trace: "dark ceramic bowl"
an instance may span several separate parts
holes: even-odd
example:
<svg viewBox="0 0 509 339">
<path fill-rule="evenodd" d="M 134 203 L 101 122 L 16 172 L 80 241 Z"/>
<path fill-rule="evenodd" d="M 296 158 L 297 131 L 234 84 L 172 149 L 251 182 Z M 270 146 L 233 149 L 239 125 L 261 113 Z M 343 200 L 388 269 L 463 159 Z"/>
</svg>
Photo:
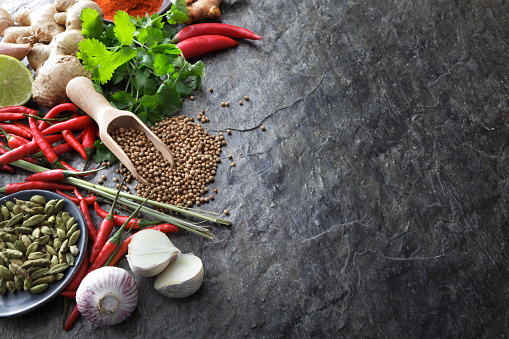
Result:
<svg viewBox="0 0 509 339">
<path fill-rule="evenodd" d="M 172 4 L 172 0 L 163 0 L 162 5 L 161 3 L 161 8 L 159 9 L 158 14 L 162 14 L 161 15 L 167 12 L 170 8 Z M 105 19 L 104 20 L 105 22 L 112 23 L 112 21 Z"/>
<path fill-rule="evenodd" d="M 5 205 L 5 202 L 9 200 L 14 201 L 14 198 L 25 200 L 29 200 L 34 195 L 41 195 L 48 201 L 52 199 L 65 199 L 63 211 L 67 211 L 75 219 L 78 224 L 78 229 L 81 230 L 81 235 L 77 244 L 80 250 L 74 265 L 64 271 L 65 276 L 62 280 L 51 283 L 46 291 L 39 294 L 33 294 L 27 291 L 17 291 L 13 293 L 8 292 L 4 295 L 0 295 L 0 317 L 5 317 L 27 313 L 39 307 L 48 302 L 60 294 L 65 288 L 77 272 L 77 270 L 84 258 L 84 249 L 87 242 L 87 232 L 84 218 L 80 211 L 74 203 L 60 195 L 51 191 L 37 190 L 30 190 L 11 194 L 0 199 L 0 206 Z"/>
</svg>

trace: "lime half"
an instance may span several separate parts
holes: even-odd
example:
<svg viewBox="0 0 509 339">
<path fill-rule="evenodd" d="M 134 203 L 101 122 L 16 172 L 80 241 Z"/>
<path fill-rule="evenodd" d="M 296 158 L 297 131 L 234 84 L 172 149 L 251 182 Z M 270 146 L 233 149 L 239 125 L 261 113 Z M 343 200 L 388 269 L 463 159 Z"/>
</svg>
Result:
<svg viewBox="0 0 509 339">
<path fill-rule="evenodd" d="M 0 55 L 0 107 L 23 105 L 31 99 L 32 95 L 32 88 L 33 76 L 29 69 L 19 60 L 13 57 L 5 55 Z"/>
</svg>

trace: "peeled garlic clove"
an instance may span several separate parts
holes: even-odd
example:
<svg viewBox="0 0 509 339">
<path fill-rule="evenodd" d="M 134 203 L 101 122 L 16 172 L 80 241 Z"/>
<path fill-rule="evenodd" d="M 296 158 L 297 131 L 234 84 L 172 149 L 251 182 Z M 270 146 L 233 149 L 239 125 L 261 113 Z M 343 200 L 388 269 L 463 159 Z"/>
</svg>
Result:
<svg viewBox="0 0 509 339">
<path fill-rule="evenodd" d="M 169 298 L 184 298 L 196 292 L 200 287 L 202 283 L 204 275 L 204 268 L 200 258 L 192 254 L 179 254 L 179 256 L 168 265 L 156 278 L 154 284 L 154 288 L 160 293 Z"/>
<path fill-rule="evenodd" d="M 151 277 L 156 275 L 163 271 L 174 257 L 181 252 L 173 245 L 167 235 L 160 231 L 151 229 L 138 231 L 133 237 L 128 247 L 128 252 L 127 259 L 130 267 L 133 273 L 141 277 Z"/>
</svg>

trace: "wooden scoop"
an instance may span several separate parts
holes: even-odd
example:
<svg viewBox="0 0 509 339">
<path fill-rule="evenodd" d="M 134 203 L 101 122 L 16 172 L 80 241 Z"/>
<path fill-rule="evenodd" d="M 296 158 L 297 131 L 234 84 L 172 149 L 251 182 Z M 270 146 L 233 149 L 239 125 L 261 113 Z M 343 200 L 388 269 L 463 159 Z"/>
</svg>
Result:
<svg viewBox="0 0 509 339">
<path fill-rule="evenodd" d="M 139 175 L 135 167 L 126 154 L 110 135 L 111 132 L 122 127 L 127 128 L 134 128 L 144 132 L 147 137 L 164 158 L 170 161 L 171 167 L 174 164 L 171 152 L 161 140 L 136 116 L 132 112 L 118 110 L 111 105 L 104 96 L 96 91 L 91 81 L 85 77 L 76 77 L 69 82 L 66 88 L 66 92 L 69 99 L 91 117 L 98 124 L 99 130 L 99 136 L 102 141 L 108 148 L 126 167 L 136 178 L 140 182 L 146 185 L 151 185 L 148 181 Z"/>
</svg>

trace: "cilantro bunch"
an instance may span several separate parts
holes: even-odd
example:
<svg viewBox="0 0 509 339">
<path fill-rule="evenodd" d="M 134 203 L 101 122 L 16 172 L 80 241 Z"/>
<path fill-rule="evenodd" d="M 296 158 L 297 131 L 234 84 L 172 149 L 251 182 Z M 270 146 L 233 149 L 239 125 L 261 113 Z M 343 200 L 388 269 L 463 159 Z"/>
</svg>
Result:
<svg viewBox="0 0 509 339">
<path fill-rule="evenodd" d="M 155 14 L 135 18 L 122 11 L 116 13 L 113 24 L 105 24 L 96 10 L 86 8 L 81 12 L 82 30 L 85 39 L 80 42 L 77 56 L 82 62 L 86 70 L 91 71 L 93 83 L 100 92 L 104 92 L 100 85 L 112 85 L 116 90 L 106 96 L 116 108 L 133 112 L 146 124 L 150 126 L 165 117 L 173 115 L 182 104 L 183 97 L 188 96 L 196 89 L 200 88 L 204 72 L 204 65 L 201 61 L 191 64 L 184 59 L 179 48 L 170 42 L 177 32 L 175 25 L 188 21 L 187 10 L 184 0 L 177 0 L 168 12 L 163 15 Z"/>
</svg>

